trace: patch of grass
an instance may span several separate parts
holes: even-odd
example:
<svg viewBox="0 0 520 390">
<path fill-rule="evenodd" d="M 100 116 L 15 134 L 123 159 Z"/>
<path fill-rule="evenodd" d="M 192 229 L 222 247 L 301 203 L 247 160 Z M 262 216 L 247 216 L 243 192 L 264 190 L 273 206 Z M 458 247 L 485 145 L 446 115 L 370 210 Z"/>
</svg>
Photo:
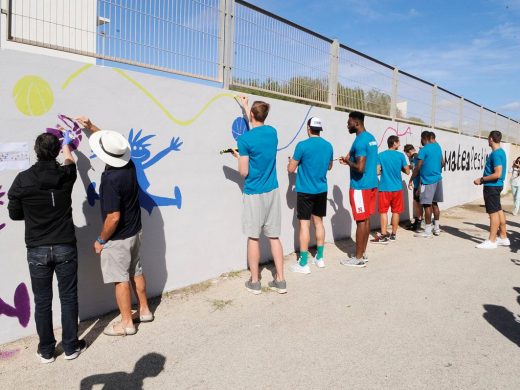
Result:
<svg viewBox="0 0 520 390">
<path fill-rule="evenodd" d="M 212 306 L 214 310 L 215 311 L 219 310 L 223 310 L 224 308 L 232 303 L 232 300 L 225 300 L 219 299 L 215 299 L 211 301 Z"/>
<path fill-rule="evenodd" d="M 163 293 L 163 297 L 168 298 L 178 297 L 179 296 L 183 298 L 192 295 L 203 292 L 210 288 L 213 284 L 211 280 L 209 280 L 196 284 L 192 285 L 179 289 Z"/>
<path fill-rule="evenodd" d="M 221 276 L 225 278 L 227 278 L 231 279 L 240 277 L 242 271 L 230 271 L 230 272 L 222 274 Z"/>
</svg>

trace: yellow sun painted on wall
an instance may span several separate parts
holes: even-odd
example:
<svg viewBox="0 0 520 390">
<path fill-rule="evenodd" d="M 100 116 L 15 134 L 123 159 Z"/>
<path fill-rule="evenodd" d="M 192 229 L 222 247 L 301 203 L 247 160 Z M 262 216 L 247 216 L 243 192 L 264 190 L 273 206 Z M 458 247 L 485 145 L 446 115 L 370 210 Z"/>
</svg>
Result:
<svg viewBox="0 0 520 390">
<path fill-rule="evenodd" d="M 32 75 L 28 75 L 20 79 L 13 88 L 13 96 L 16 106 L 21 113 L 28 116 L 40 116 L 48 112 L 51 108 L 54 102 L 54 95 L 49 83 L 40 77 Z"/>
</svg>

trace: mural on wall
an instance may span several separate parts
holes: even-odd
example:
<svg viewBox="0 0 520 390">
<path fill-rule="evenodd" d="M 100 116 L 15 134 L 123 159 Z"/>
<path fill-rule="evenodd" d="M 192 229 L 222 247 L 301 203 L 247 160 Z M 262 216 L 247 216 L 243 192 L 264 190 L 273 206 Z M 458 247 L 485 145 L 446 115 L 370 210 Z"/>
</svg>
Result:
<svg viewBox="0 0 520 390">
<path fill-rule="evenodd" d="M 70 130 L 72 133 L 73 141 L 69 146 L 71 150 L 75 150 L 79 147 L 82 137 L 81 126 L 73 119 L 65 115 L 61 114 L 57 117 L 62 124 L 58 123 L 55 128 L 46 128 L 46 132 L 54 135 L 59 138 L 60 142 L 60 146 L 63 142 L 63 135 L 64 131 Z"/>
<path fill-rule="evenodd" d="M 180 137 L 173 137 L 169 146 L 152 157 L 149 148 L 152 144 L 145 143 L 155 136 L 155 134 L 148 135 L 141 137 L 142 129 L 134 136 L 134 132 L 132 128 L 128 138 L 131 148 L 131 158 L 135 165 L 140 191 L 139 198 L 141 207 L 148 211 L 151 215 L 154 207 L 163 206 L 175 206 L 180 210 L 182 203 L 182 197 L 180 189 L 176 186 L 173 189 L 173 197 L 162 197 L 151 194 L 148 191 L 150 183 L 144 171 L 158 162 L 171 152 L 179 151 L 183 143 L 180 141 Z"/>
<path fill-rule="evenodd" d="M 378 144 L 378 148 L 384 143 L 385 143 L 387 138 L 386 136 L 388 132 L 393 132 L 396 136 L 401 137 L 406 135 L 408 134 L 413 136 L 411 127 L 407 127 L 407 129 L 403 132 L 401 133 L 396 129 L 392 127 L 388 127 L 384 132 Z"/>
<path fill-rule="evenodd" d="M 289 143 L 282 147 L 277 149 L 278 153 L 279 152 L 289 147 L 296 139 L 304 127 L 305 127 L 306 130 L 306 124 L 308 120 L 310 114 L 313 107 L 311 106 L 309 106 L 309 108 L 299 128 L 293 138 L 291 139 Z"/>
<path fill-rule="evenodd" d="M 174 186 L 173 191 L 173 197 L 165 197 L 154 195 L 147 191 L 150 186 L 150 182 L 147 177 L 146 170 L 164 158 L 170 153 L 175 151 L 179 152 L 183 143 L 179 137 L 173 137 L 170 143 L 170 145 L 152 157 L 149 148 L 152 145 L 147 142 L 157 135 L 153 134 L 142 136 L 142 129 L 137 132 L 134 137 L 134 130 L 131 128 L 128 138 L 131 148 L 131 158 L 135 165 L 138 183 L 140 188 L 139 199 L 141 207 L 147 211 L 150 215 L 155 207 L 164 206 L 176 206 L 179 210 L 182 205 L 182 195 L 178 186 Z M 87 198 L 89 205 L 93 206 L 95 201 L 99 199 L 99 195 L 96 191 L 96 182 L 91 182 L 87 189 Z"/>
<path fill-rule="evenodd" d="M 2 206 L 4 205 L 4 201 L 1 199 L 5 197 L 5 192 L 1 191 L 2 190 L 2 186 L 0 184 L 0 206 Z M 6 225 L 6 223 L 0 223 L 0 230 L 2 230 Z"/>
<path fill-rule="evenodd" d="M 241 116 L 236 118 L 233 122 L 231 127 L 232 129 L 232 135 L 235 141 L 242 135 L 248 131 L 249 131 L 249 125 L 248 121 L 243 117 L 245 116 Z"/>
<path fill-rule="evenodd" d="M 17 287 L 14 294 L 14 306 L 10 306 L 10 305 L 6 303 L 0 298 L 0 315 L 4 315 L 8 317 L 13 317 L 17 318 L 21 326 L 25 328 L 28 324 L 30 319 L 30 303 L 29 294 L 25 283 L 20 283 Z"/>
<path fill-rule="evenodd" d="M 43 115 L 49 111 L 53 105 L 54 101 L 54 94 L 48 82 L 38 76 L 32 75 L 28 75 L 21 78 L 15 85 L 12 93 L 16 106 L 20 112 L 27 116 L 39 116 Z"/>
</svg>

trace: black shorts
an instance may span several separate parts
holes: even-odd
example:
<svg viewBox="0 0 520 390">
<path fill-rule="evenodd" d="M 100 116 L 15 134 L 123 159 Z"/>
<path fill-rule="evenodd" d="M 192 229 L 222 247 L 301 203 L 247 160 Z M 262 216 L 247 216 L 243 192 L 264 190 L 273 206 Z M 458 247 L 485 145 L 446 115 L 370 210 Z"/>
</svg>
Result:
<svg viewBox="0 0 520 390">
<path fill-rule="evenodd" d="M 322 217 L 326 216 L 327 200 L 327 192 L 317 194 L 313 194 L 301 193 L 297 192 L 297 218 L 300 220 L 310 220 L 311 215 Z"/>
<path fill-rule="evenodd" d="M 492 186 L 484 186 L 483 193 L 486 211 L 489 214 L 497 212 L 502 210 L 501 205 L 501 199 L 500 195 L 504 187 Z"/>
</svg>

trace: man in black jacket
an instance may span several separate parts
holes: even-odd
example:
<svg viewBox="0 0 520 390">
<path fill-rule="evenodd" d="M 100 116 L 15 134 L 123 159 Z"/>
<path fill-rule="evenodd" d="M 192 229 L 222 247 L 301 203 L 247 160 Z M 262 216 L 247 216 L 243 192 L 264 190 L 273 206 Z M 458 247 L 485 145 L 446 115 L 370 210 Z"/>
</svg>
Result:
<svg viewBox="0 0 520 390">
<path fill-rule="evenodd" d="M 62 342 L 66 360 L 76 359 L 87 347 L 86 342 L 78 339 L 77 255 L 75 231 L 72 217 L 71 198 L 72 189 L 77 176 L 75 160 L 72 156 L 69 145 L 73 136 L 71 131 L 64 131 L 64 138 L 62 148 L 58 138 L 52 134 L 44 133 L 37 137 L 34 148 L 38 161 L 31 168 L 18 174 L 8 193 L 9 202 L 8 207 L 10 219 L 25 221 L 25 239 L 32 287 L 35 303 L 35 319 L 39 342 L 37 353 L 40 357 L 42 363 L 52 363 L 55 359 L 55 348 L 56 342 L 53 331 L 52 310 L 52 281 L 54 272 L 56 273 L 61 304 Z M 63 152 L 64 162 L 61 166 L 56 160 L 61 148 Z"/>
</svg>

